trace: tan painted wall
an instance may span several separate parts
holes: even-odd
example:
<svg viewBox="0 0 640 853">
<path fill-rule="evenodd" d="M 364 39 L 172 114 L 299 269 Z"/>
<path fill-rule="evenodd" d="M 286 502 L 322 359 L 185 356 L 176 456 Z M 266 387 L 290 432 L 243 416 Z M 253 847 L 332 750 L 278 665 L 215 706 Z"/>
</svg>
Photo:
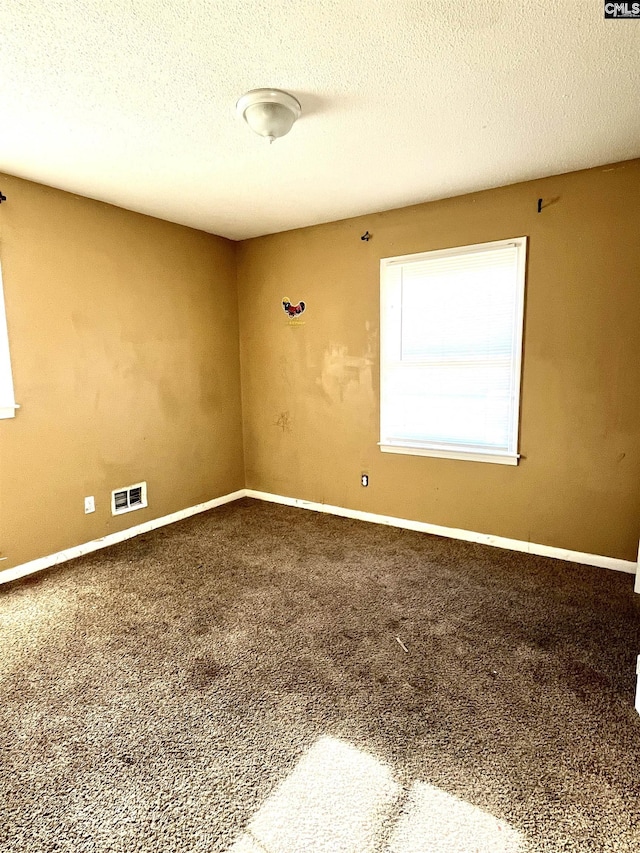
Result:
<svg viewBox="0 0 640 853">
<path fill-rule="evenodd" d="M 0 242 L 17 401 L 23 406 L 15 419 L 0 421 L 0 557 L 0 570 L 236 490 L 244 485 L 236 288 L 238 275 L 244 415 L 246 486 L 269 492 L 633 560 L 640 532 L 640 240 L 640 160 L 259 239 L 238 244 L 7 176 L 0 185 L 9 200 L 0 209 Z M 524 459 L 515 467 L 383 454 L 378 451 L 379 258 L 520 235 L 530 236 L 520 446 Z M 150 508 L 114 519 L 109 512 L 110 491 L 142 479 L 149 483 Z M 284 296 L 308 302 L 303 325 L 289 326 L 280 303 Z M 95 494 L 98 512 L 84 516 L 83 497 Z M 368 490 L 358 485 L 361 471 L 371 474 Z M 368 244 L 358 239 L 367 228 L 374 236 Z M 540 216 L 535 211 L 539 195 L 547 205 Z"/>
<path fill-rule="evenodd" d="M 2 177 L 0 187 L 9 200 L 0 207 L 0 243 L 16 398 L 21 407 L 14 420 L 0 420 L 0 545 L 3 569 L 236 490 L 244 485 L 240 400 L 235 245 L 228 241 L 14 178 Z M 109 505 L 111 490 L 147 479 L 149 508 L 113 519 Z M 97 512 L 84 515 L 83 496 L 95 495 Z"/>
<path fill-rule="evenodd" d="M 640 524 L 640 160 L 247 241 L 239 247 L 238 268 L 247 487 L 269 492 L 635 561 Z M 529 249 L 520 444 L 523 459 L 518 467 L 386 454 L 378 451 L 379 355 L 379 260 L 383 257 L 520 236 L 530 236 Z M 288 326 L 280 303 L 285 296 L 308 303 L 303 326 Z M 371 474 L 368 490 L 359 485 L 361 471 Z M 544 212 L 537 214 L 537 197 L 545 198 Z M 359 238 L 366 229 L 374 236 L 368 244 Z"/>
</svg>

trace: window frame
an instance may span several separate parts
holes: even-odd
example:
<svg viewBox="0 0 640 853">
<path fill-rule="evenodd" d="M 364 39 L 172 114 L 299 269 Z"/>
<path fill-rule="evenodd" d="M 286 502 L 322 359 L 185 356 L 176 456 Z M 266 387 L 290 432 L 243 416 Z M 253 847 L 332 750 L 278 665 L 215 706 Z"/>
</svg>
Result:
<svg viewBox="0 0 640 853">
<path fill-rule="evenodd" d="M 2 380 L 0 384 L 0 419 L 14 418 L 18 407 L 15 402 L 14 388 L 9 343 L 4 294 L 2 270 L 2 265 L 0 262 L 0 376 Z"/>
<path fill-rule="evenodd" d="M 522 369 L 524 334 L 524 316 L 528 241 L 526 236 L 417 253 L 380 259 L 380 440 L 378 444 L 382 452 L 511 465 L 518 465 L 520 455 L 518 451 L 522 381 Z M 391 290 L 398 287 L 397 269 L 403 266 L 431 259 L 459 256 L 514 246 L 517 250 L 516 275 L 516 297 L 514 313 L 514 340 L 511 365 L 513 403 L 510 415 L 510 431 L 511 443 L 506 451 L 459 449 L 454 446 L 427 440 L 394 439 L 385 434 L 385 402 L 387 381 L 385 375 L 386 367 L 393 362 L 388 356 L 390 338 L 398 339 L 397 325 L 402 319 L 402 309 L 397 307 L 393 315 L 390 309 Z"/>
</svg>

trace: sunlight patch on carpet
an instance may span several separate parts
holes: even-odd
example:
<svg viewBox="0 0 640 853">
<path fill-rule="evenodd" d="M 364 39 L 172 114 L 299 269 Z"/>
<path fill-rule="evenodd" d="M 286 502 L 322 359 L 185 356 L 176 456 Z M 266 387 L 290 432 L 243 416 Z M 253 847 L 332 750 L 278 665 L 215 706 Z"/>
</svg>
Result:
<svg viewBox="0 0 640 853">
<path fill-rule="evenodd" d="M 508 825 L 469 803 L 459 799 L 425 782 L 416 782 L 412 786 L 387 850 L 391 853 L 471 853 L 517 853 L 521 848 L 522 836 Z"/>
<path fill-rule="evenodd" d="M 390 770 L 375 759 L 346 743 L 330 737 L 321 737 L 302 758 L 291 773 L 275 790 L 250 821 L 245 833 L 230 849 L 228 853 L 313 853 L 372 853 L 376 850 L 381 826 L 390 809 L 401 794 L 401 788 L 393 779 Z"/>
<path fill-rule="evenodd" d="M 507 824 L 476 807 L 424 782 L 414 782 L 407 795 L 393 777 L 390 769 L 373 757 L 345 742 L 326 736 L 319 739 L 251 819 L 245 831 L 226 853 L 398 853 L 519 853 L 523 837 Z"/>
</svg>

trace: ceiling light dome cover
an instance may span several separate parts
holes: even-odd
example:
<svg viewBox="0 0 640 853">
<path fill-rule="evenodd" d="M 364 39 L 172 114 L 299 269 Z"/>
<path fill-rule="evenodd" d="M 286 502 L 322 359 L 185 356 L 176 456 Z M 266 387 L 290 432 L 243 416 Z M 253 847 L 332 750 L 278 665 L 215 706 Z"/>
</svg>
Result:
<svg viewBox="0 0 640 853">
<path fill-rule="evenodd" d="M 263 88 L 249 91 L 238 100 L 236 107 L 238 114 L 241 115 L 254 132 L 272 141 L 287 134 L 295 122 L 301 115 L 301 106 L 299 102 L 293 95 L 278 89 Z"/>
</svg>

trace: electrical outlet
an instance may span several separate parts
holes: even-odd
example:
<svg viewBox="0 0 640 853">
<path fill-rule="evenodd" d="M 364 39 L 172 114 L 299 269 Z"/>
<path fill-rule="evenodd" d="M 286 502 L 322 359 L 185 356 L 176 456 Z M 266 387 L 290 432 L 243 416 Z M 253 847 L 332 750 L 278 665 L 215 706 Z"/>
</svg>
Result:
<svg viewBox="0 0 640 853">
<path fill-rule="evenodd" d="M 87 496 L 84 500 L 84 509 L 86 515 L 95 511 L 95 501 L 94 496 Z"/>
<path fill-rule="evenodd" d="M 361 485 L 364 487 L 368 487 L 369 482 L 369 478 L 368 474 L 364 473 L 361 476 Z"/>
</svg>

